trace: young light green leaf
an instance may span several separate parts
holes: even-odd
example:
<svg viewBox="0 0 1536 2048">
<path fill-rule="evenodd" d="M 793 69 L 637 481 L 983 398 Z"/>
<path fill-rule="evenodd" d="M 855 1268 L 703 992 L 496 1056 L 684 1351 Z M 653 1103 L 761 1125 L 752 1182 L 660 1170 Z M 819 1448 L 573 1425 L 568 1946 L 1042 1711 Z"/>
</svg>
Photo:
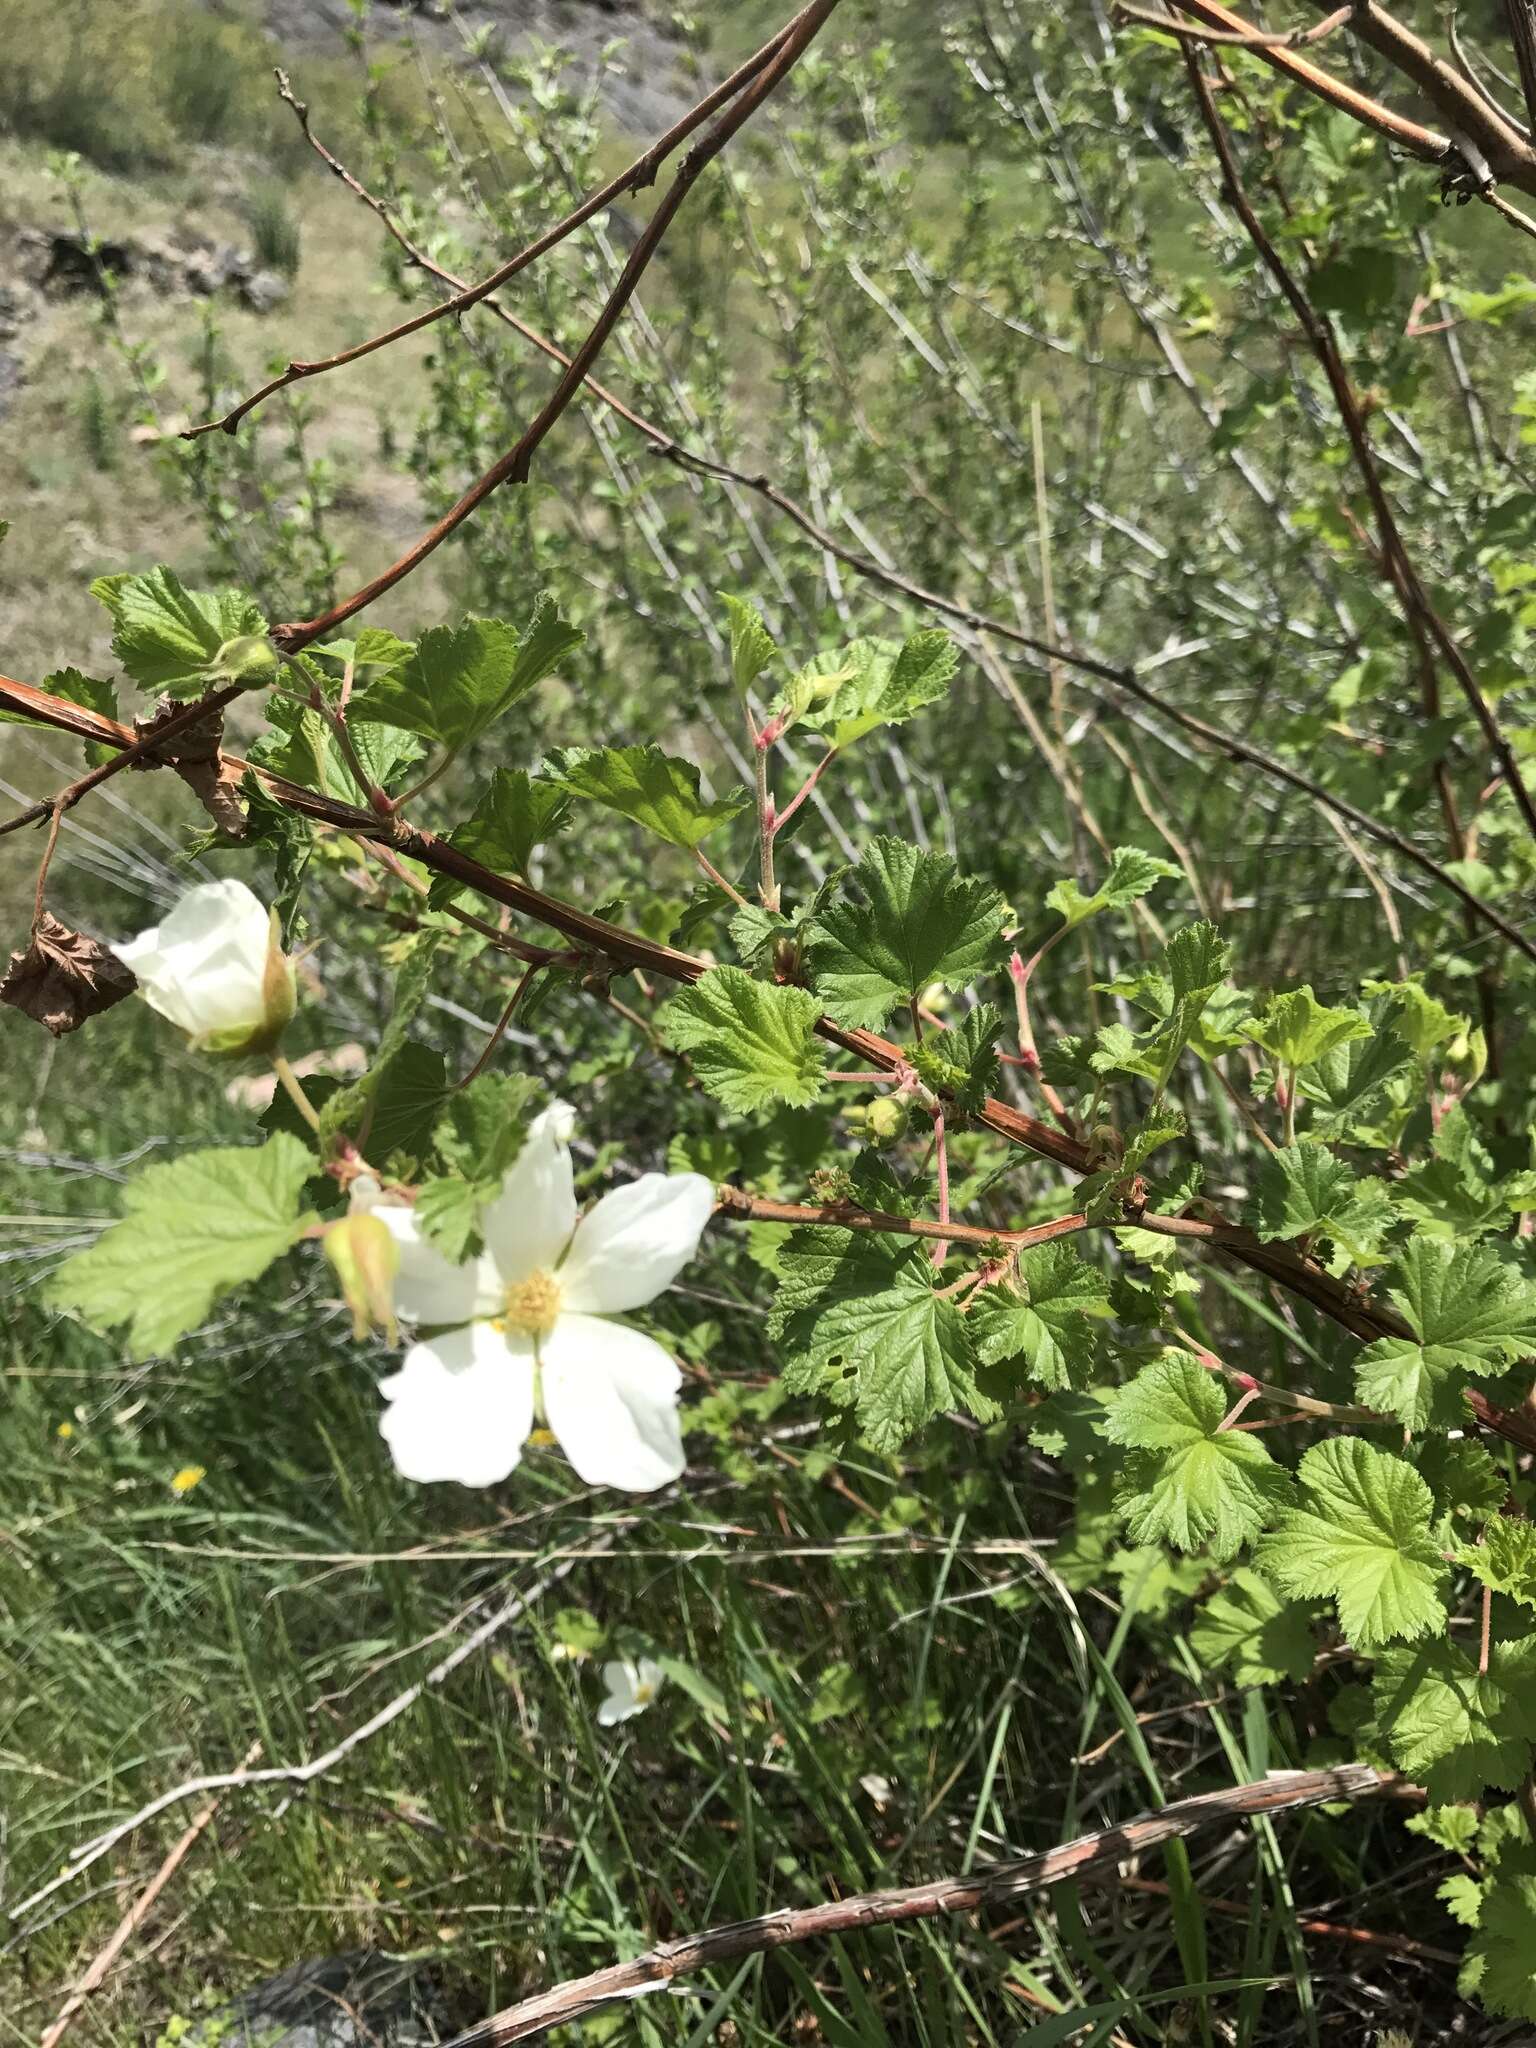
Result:
<svg viewBox="0 0 1536 2048">
<path fill-rule="evenodd" d="M 426 1179 L 420 1186 L 414 1210 L 416 1221 L 435 1249 L 456 1266 L 478 1256 L 483 1248 L 479 1222 L 484 1208 L 500 1192 L 499 1180 L 468 1181 L 453 1177 Z"/>
<path fill-rule="evenodd" d="M 1106 910 L 1124 908 L 1151 890 L 1160 879 L 1176 877 L 1180 872 L 1174 864 L 1132 846 L 1113 849 L 1109 870 L 1097 889 L 1085 897 L 1074 880 L 1067 878 L 1055 884 L 1045 898 L 1046 907 L 1058 911 L 1066 921 L 1067 930 Z"/>
<path fill-rule="evenodd" d="M 983 1422 L 995 1419 L 999 1411 L 978 1387 L 970 1331 L 952 1301 L 936 1297 L 932 1269 L 922 1245 L 889 1245 L 874 1235 L 821 1229 L 794 1232 L 779 1253 L 781 1280 L 768 1328 L 787 1353 L 783 1384 L 792 1393 L 822 1393 L 836 1405 L 852 1408 L 861 1433 L 876 1450 L 890 1452 L 936 1414 L 960 1406 Z"/>
<path fill-rule="evenodd" d="M 1536 1952 L 1536 1871 L 1528 1854 L 1507 1869 L 1501 1867 L 1478 1901 L 1457 1897 L 1458 1914 L 1477 1929 L 1470 1942 L 1459 1988 L 1469 1997 L 1474 1989 L 1478 1998 L 1495 2014 L 1536 2022 L 1536 1975 L 1531 1964 Z"/>
<path fill-rule="evenodd" d="M 1480 1674 L 1476 1660 L 1448 1641 L 1384 1650 L 1377 1659 L 1373 1690 L 1377 1709 L 1377 1725 L 1398 1765 L 1438 1802 L 1479 1799 L 1489 1785 L 1512 1792 L 1526 1777 L 1536 1736 L 1536 1637 L 1491 1644 L 1487 1671 Z"/>
<path fill-rule="evenodd" d="M 1050 1242 L 1025 1251 L 1018 1261 L 1015 1286 L 993 1286 L 981 1291 L 968 1317 L 981 1361 L 988 1366 L 1003 1366 L 1050 1390 L 1086 1386 L 1094 1366 L 1096 1338 L 1093 1319 L 1108 1311 L 1108 1285 L 1101 1271 L 1080 1258 L 1068 1243 Z"/>
<path fill-rule="evenodd" d="M 1394 1640 L 1418 1638 L 1442 1623 L 1446 1613 L 1438 1589 L 1445 1575 L 1440 1550 L 1431 1533 L 1434 1501 L 1422 1477 L 1403 1459 L 1356 1438 L 1341 1436 L 1311 1447 L 1300 1462 L 1299 1477 L 1305 1492 L 1305 1506 L 1286 1513 L 1260 1545 L 1255 1560 L 1283 1591 L 1302 1598 L 1330 1596 L 1337 1602 L 1341 1625 L 1354 1647 L 1367 1652 Z"/>
<path fill-rule="evenodd" d="M 1262 1014 L 1247 1019 L 1242 1028 L 1245 1036 L 1269 1052 L 1278 1064 L 1287 1070 L 1314 1063 L 1349 1040 L 1371 1036 L 1370 1020 L 1355 1010 L 1320 1005 L 1308 984 L 1273 998 Z"/>
<path fill-rule="evenodd" d="M 584 636 L 564 618 L 547 592 L 539 598 L 523 633 L 503 621 L 470 616 L 459 627 L 435 627 L 423 634 L 408 659 L 387 670 L 354 700 L 352 717 L 399 727 L 454 751 L 470 743 L 581 646 Z"/>
<path fill-rule="evenodd" d="M 1304 1141 L 1265 1156 L 1257 1168 L 1252 1195 L 1243 1218 L 1262 1241 L 1327 1235 L 1355 1259 L 1369 1258 L 1394 1220 L 1393 1204 L 1383 1182 L 1360 1179 L 1321 1144 Z"/>
<path fill-rule="evenodd" d="M 529 1075 L 483 1073 L 451 1094 L 434 1130 L 435 1148 L 446 1167 L 470 1181 L 486 1180 L 498 1185 L 521 1152 L 527 1128 L 543 1094 L 539 1083 Z"/>
<path fill-rule="evenodd" d="M 801 689 L 807 700 L 797 722 L 825 736 L 832 747 L 843 749 L 877 728 L 907 721 L 946 693 L 958 667 L 958 654 L 951 637 L 943 630 L 931 629 L 915 633 L 899 646 L 890 640 L 864 639 L 851 643 L 834 658 L 833 674 L 840 678 L 819 694 L 813 687 Z M 790 699 L 796 701 L 796 687 L 807 682 L 809 670 L 791 684 Z"/>
<path fill-rule="evenodd" d="M 1000 1069 L 994 1043 L 1003 1030 L 1004 1019 L 995 1006 L 981 1002 L 968 1011 L 958 1025 L 932 1036 L 912 1048 L 912 1061 L 925 1085 L 948 1097 L 961 1109 L 975 1114 L 997 1087 Z"/>
<path fill-rule="evenodd" d="M 1414 1429 L 1460 1420 L 1459 1394 L 1468 1377 L 1499 1371 L 1536 1345 L 1536 1286 L 1487 1246 L 1416 1235 L 1404 1248 L 1393 1271 L 1389 1296 L 1414 1333 L 1412 1338 L 1384 1337 L 1366 1348 L 1357 1364 L 1357 1384 L 1362 1400 L 1392 1414 Z"/>
<path fill-rule="evenodd" d="M 1202 1602 L 1190 1634 L 1191 1647 L 1206 1664 L 1226 1663 L 1237 1686 L 1250 1686 L 1302 1681 L 1312 1672 L 1315 1649 L 1308 1612 L 1302 1603 L 1281 1600 L 1268 1580 L 1247 1567 L 1234 1570 L 1221 1590 Z"/>
<path fill-rule="evenodd" d="M 304 1184 L 318 1170 L 313 1152 L 295 1138 L 281 1132 L 259 1147 L 224 1147 L 199 1151 L 144 1169 L 124 1190 L 122 1219 L 62 1265 L 47 1289 L 53 1306 L 75 1310 L 99 1330 L 126 1326 L 128 1347 L 136 1360 L 162 1353 L 204 1320 L 216 1299 L 258 1276 L 318 1219 L 298 1207 Z"/>
<path fill-rule="evenodd" d="M 812 1102 L 820 1092 L 826 1062 L 815 1029 L 821 1010 L 805 990 L 758 981 L 738 967 L 724 966 L 710 969 L 696 984 L 673 997 L 659 1013 L 658 1024 L 668 1045 L 688 1055 L 703 1085 L 729 1109 L 748 1115 L 775 1101 L 798 1107 Z"/>
<path fill-rule="evenodd" d="M 558 835 L 566 825 L 572 802 L 571 793 L 560 784 L 521 770 L 496 769 L 468 819 L 451 833 L 448 843 L 455 849 L 498 873 L 525 876 L 535 850 Z M 463 885 L 446 876 L 434 877 L 428 900 L 433 908 L 456 896 Z"/>
<path fill-rule="evenodd" d="M 1253 1435 L 1222 1428 L 1228 1405 L 1220 1384 L 1188 1354 L 1173 1353 L 1147 1367 L 1120 1390 L 1106 1417 L 1106 1435 L 1131 1449 L 1116 1487 L 1116 1502 L 1136 1543 L 1170 1542 L 1185 1551 L 1208 1545 L 1218 1561 L 1229 1557 L 1259 1533 L 1266 1522 L 1293 1497 L 1290 1478 Z"/>
<path fill-rule="evenodd" d="M 983 881 L 964 877 L 948 857 L 920 850 L 894 838 L 877 837 L 851 874 L 865 900 L 837 902 L 824 909 L 809 927 L 809 958 L 819 994 L 837 1021 L 855 1027 L 879 1028 L 893 1009 L 936 980 L 951 988 L 965 987 L 993 962 L 1006 907 L 1000 893 Z"/>
<path fill-rule="evenodd" d="M 732 678 L 738 692 L 745 693 L 756 679 L 774 660 L 776 651 L 773 640 L 759 612 L 744 599 L 725 593 L 719 593 L 728 617 Z"/>
<path fill-rule="evenodd" d="M 1413 1073 L 1415 1062 L 1407 1046 L 1392 1032 L 1378 1028 L 1373 1035 L 1348 1039 L 1301 1068 L 1297 1078 L 1298 1096 L 1314 1105 L 1310 1128 L 1314 1135 L 1327 1138 L 1341 1137 L 1378 1114 L 1386 1091 L 1394 1082 Z"/>
<path fill-rule="evenodd" d="M 235 590 L 188 591 L 170 569 L 159 567 L 142 574 L 120 574 L 97 578 L 90 591 L 107 607 L 114 621 L 113 652 L 131 677 L 145 688 L 178 697 L 196 697 L 209 686 L 209 671 L 221 649 L 233 640 L 266 634 L 266 622 L 254 600 Z"/>
<path fill-rule="evenodd" d="M 1499 1514 L 1486 1524 L 1481 1543 L 1461 1545 L 1456 1554 L 1457 1563 L 1470 1570 L 1484 1585 L 1527 1606 L 1536 1607 L 1536 1524 L 1520 1518 Z"/>
<path fill-rule="evenodd" d="M 699 768 L 691 762 L 667 755 L 654 745 L 594 750 L 579 748 L 554 749 L 545 760 L 546 772 L 574 795 L 594 801 L 627 817 L 669 843 L 689 851 L 738 815 L 751 799 L 739 788 L 718 799 L 706 800 L 701 796 Z"/>
</svg>

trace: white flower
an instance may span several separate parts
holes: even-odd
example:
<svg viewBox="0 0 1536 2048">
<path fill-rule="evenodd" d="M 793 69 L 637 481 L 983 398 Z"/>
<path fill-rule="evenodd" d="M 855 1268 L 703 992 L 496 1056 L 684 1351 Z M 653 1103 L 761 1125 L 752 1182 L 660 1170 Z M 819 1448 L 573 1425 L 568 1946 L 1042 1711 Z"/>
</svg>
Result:
<svg viewBox="0 0 1536 2048">
<path fill-rule="evenodd" d="M 558 1103 L 536 1119 L 499 1195 L 482 1213 L 483 1256 L 455 1267 L 429 1244 L 412 1210 L 364 1186 L 354 1198 L 386 1222 L 401 1248 L 395 1305 L 406 1319 L 449 1328 L 409 1347 L 400 1371 L 380 1384 L 388 1404 L 380 1423 L 398 1469 L 406 1478 L 486 1487 L 508 1477 L 537 1421 L 549 1429 L 584 1482 L 644 1492 L 676 1480 L 686 1465 L 676 1409 L 681 1376 L 671 1356 L 654 1340 L 608 1317 L 641 1307 L 663 1291 L 691 1259 L 715 1202 L 714 1188 L 704 1176 L 648 1174 L 606 1196 L 578 1223 L 568 1142 L 575 1111 Z"/>
<path fill-rule="evenodd" d="M 242 881 L 226 880 L 195 887 L 182 897 L 163 923 L 110 950 L 137 976 L 141 993 L 150 1006 L 189 1034 L 196 1049 L 224 1054 L 270 1050 L 295 1011 L 294 964 L 281 952 L 277 919 Z"/>
<path fill-rule="evenodd" d="M 602 1674 L 607 1691 L 596 1716 L 599 1725 L 608 1727 L 632 1718 L 645 1710 L 654 1700 L 663 1682 L 663 1673 L 660 1666 L 652 1660 L 643 1658 L 637 1663 L 626 1660 L 604 1663 Z"/>
</svg>

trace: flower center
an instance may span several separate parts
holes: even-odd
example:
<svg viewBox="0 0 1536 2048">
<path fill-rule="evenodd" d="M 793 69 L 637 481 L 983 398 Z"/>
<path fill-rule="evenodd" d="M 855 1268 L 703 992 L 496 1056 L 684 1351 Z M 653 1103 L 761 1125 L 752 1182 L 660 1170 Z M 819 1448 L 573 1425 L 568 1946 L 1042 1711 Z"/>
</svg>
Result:
<svg viewBox="0 0 1536 2048">
<path fill-rule="evenodd" d="M 503 1319 L 508 1328 L 528 1336 L 544 1336 L 552 1331 L 559 1316 L 562 1291 L 556 1275 L 542 1268 L 507 1290 Z"/>
<path fill-rule="evenodd" d="M 643 1706 L 650 1704 L 655 1696 L 655 1688 L 653 1684 L 642 1682 L 635 1686 L 633 1693 L 633 1699 L 636 1705 Z"/>
</svg>

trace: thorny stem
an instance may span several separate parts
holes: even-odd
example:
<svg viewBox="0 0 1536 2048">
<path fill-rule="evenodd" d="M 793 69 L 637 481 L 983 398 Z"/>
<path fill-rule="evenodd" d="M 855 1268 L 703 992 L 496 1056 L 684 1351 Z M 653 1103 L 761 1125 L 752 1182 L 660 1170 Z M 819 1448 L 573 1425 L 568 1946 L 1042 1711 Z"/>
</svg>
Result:
<svg viewBox="0 0 1536 2048">
<path fill-rule="evenodd" d="M 768 728 L 763 728 L 754 747 L 754 764 L 759 837 L 759 891 L 762 908 L 771 913 L 777 913 L 780 902 L 780 891 L 776 881 L 774 859 L 774 839 L 778 828 L 768 776 L 768 747 L 763 744 Z"/>
<path fill-rule="evenodd" d="M 1190 1350 L 1192 1355 L 1203 1368 L 1223 1377 L 1243 1392 L 1243 1398 L 1228 1416 L 1225 1426 L 1229 1426 L 1251 1399 L 1261 1399 L 1290 1410 L 1299 1416 L 1342 1423 L 1391 1423 L 1393 1418 L 1364 1406 L 1332 1402 L 1315 1396 L 1293 1392 L 1263 1381 L 1223 1360 L 1178 1326 L 1174 1326 L 1174 1333 Z"/>
<path fill-rule="evenodd" d="M 546 962 L 536 960 L 528 963 L 490 1034 L 479 1057 L 457 1085 L 461 1089 L 473 1082 L 487 1067 L 511 1022 L 513 1016 L 530 984 Z"/>
<path fill-rule="evenodd" d="M 318 1133 L 320 1129 L 319 1116 L 288 1060 L 281 1053 L 273 1052 L 270 1056 L 270 1061 L 277 1079 L 307 1125 Z"/>
<path fill-rule="evenodd" d="M 1042 1078 L 1040 1060 L 1033 1032 L 1028 1000 L 1028 983 L 1033 970 L 1063 932 L 1057 932 L 1026 963 L 1017 949 L 1012 950 L 1009 961 L 1009 973 L 1014 989 L 1020 1057 L 1017 1063 L 1023 1067 L 1060 1127 L 1070 1135 L 1074 1129 L 1073 1121 L 1060 1094 Z"/>
<path fill-rule="evenodd" d="M 704 853 L 701 847 L 695 846 L 693 851 L 696 862 L 707 877 L 722 890 L 741 908 L 750 908 L 747 898 L 715 866 Z"/>
<path fill-rule="evenodd" d="M 837 747 L 830 747 L 811 771 L 802 785 L 784 809 L 775 815 L 772 827 L 772 836 L 776 836 L 809 796 L 825 770 L 834 759 L 838 751 Z"/>
<path fill-rule="evenodd" d="M 946 1226 L 950 1220 L 950 1187 L 946 1137 L 946 1126 L 943 1108 L 940 1104 L 934 1109 L 933 1121 L 938 1192 L 938 1222 Z M 930 1256 L 932 1265 L 937 1269 L 945 1263 L 949 1248 L 948 1242 L 941 1239 L 934 1243 Z"/>
</svg>

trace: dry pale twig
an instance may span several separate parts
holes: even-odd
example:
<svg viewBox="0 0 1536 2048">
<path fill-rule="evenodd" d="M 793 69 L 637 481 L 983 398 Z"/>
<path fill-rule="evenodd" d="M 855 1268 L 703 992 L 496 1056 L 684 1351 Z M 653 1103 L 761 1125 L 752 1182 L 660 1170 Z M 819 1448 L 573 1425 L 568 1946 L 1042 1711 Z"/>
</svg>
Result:
<svg viewBox="0 0 1536 2048">
<path fill-rule="evenodd" d="M 758 1953 L 842 1933 L 974 1911 L 1099 1872 L 1209 1825 L 1245 1816 L 1270 1815 L 1333 1800 L 1359 1800 L 1391 1790 L 1397 1780 L 1369 1766 L 1354 1764 L 1332 1770 L 1277 1772 L 1263 1782 L 1191 1797 L 1122 1825 L 1090 1834 L 1038 1855 L 978 1873 L 905 1888 L 864 1893 L 806 1908 L 785 1909 L 663 1943 L 630 1961 L 616 1964 L 533 1996 L 458 2036 L 448 2048 L 504 2048 L 587 2016 L 607 2004 L 665 1989 L 674 1979 Z"/>
<path fill-rule="evenodd" d="M 613 1526 L 602 1538 L 564 1559 L 528 1590 L 511 1596 L 424 1675 L 322 1754 L 306 1762 L 200 1775 L 165 1791 L 126 1819 L 71 1851 L 61 1872 L 11 1910 L 10 1917 L 16 1921 L 114 1850 L 123 1840 L 160 1814 L 199 1795 L 266 1785 L 307 1786 L 330 1772 L 356 1750 L 402 1716 L 508 1626 L 518 1620 L 550 1590 L 587 1559 L 607 1553 L 639 1520 L 633 1517 Z"/>
<path fill-rule="evenodd" d="M 102 1985 L 124 1948 L 148 1914 L 156 1899 L 214 1818 L 222 1801 L 219 1795 L 210 1798 L 171 1849 L 153 1878 L 133 1903 L 104 1947 L 100 1950 L 41 2039 L 38 2048 L 55 2048 L 92 1994 Z M 254 1763 L 263 1745 L 257 1740 L 247 1752 L 242 1768 Z"/>
</svg>

